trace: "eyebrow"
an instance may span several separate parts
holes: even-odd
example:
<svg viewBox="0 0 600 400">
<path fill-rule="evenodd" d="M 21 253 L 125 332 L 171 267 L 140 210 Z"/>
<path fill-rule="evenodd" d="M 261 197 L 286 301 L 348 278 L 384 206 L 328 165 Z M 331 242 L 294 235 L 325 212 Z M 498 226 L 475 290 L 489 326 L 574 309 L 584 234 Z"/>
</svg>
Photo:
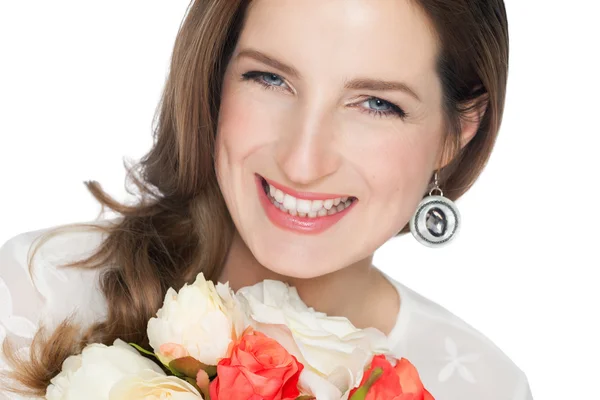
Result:
<svg viewBox="0 0 600 400">
<path fill-rule="evenodd" d="M 384 91 L 401 91 L 411 96 L 420 102 L 421 100 L 414 90 L 410 88 L 407 84 L 401 82 L 378 80 L 379 79 L 362 78 L 358 78 L 346 83 L 345 87 L 346 89 L 361 90 Z"/>
<path fill-rule="evenodd" d="M 295 68 L 284 63 L 278 60 L 259 51 L 252 49 L 245 49 L 238 52 L 237 58 L 246 57 L 251 58 L 277 69 L 278 69 L 286 74 L 295 78 L 300 78 L 301 74 Z"/>
<path fill-rule="evenodd" d="M 406 93 L 414 98 L 418 101 L 422 100 L 410 86 L 402 82 L 389 81 L 367 78 L 357 78 L 350 81 L 346 82 L 344 88 L 352 90 L 392 91 L 400 91 Z M 236 58 L 248 57 L 277 69 L 285 74 L 294 78 L 299 79 L 301 76 L 297 69 L 266 54 L 254 49 L 243 49 L 238 54 Z"/>
</svg>

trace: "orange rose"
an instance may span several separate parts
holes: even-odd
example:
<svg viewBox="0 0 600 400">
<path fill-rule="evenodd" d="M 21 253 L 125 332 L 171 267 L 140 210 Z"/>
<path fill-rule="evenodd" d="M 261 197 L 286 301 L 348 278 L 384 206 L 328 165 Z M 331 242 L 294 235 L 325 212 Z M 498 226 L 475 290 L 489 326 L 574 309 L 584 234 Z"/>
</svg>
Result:
<svg viewBox="0 0 600 400">
<path fill-rule="evenodd" d="M 210 385 L 210 400 L 245 400 L 249 399 L 282 400 L 295 399 L 299 396 L 298 383 L 299 376 L 304 367 L 296 358 L 287 352 L 279 343 L 259 332 L 249 331 L 231 348 L 230 357 L 220 360 L 217 366 L 217 377 Z"/>
<path fill-rule="evenodd" d="M 433 396 L 424 388 L 416 368 L 407 360 L 403 358 L 398 361 L 395 367 L 391 365 L 384 355 L 379 355 L 374 357 L 369 368 L 365 373 L 359 387 L 364 385 L 374 370 L 378 368 L 382 370 L 381 375 L 370 388 L 364 397 L 360 396 L 361 399 L 370 400 L 434 400 Z M 350 394 L 350 399 L 358 389 L 353 389 Z"/>
</svg>

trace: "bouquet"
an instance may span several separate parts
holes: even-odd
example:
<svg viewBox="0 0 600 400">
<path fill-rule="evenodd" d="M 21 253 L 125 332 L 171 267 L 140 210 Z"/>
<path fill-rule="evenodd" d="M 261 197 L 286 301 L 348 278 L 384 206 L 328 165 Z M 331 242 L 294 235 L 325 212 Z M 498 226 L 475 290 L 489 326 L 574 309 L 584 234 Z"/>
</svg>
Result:
<svg viewBox="0 0 600 400">
<path fill-rule="evenodd" d="M 152 351 L 118 339 L 112 345 L 90 344 L 79 354 L 66 359 L 59 374 L 53 378 L 46 392 L 47 400 L 71 399 L 119 400 L 123 399 L 228 400 L 434 400 L 423 386 L 415 367 L 406 359 L 394 359 L 387 347 L 387 336 L 374 328 L 358 329 L 345 318 L 328 316 L 305 305 L 294 288 L 278 281 L 267 280 L 234 293 L 227 284 L 213 284 L 200 273 L 193 284 L 186 285 L 177 292 L 172 288 L 167 291 L 163 306 L 147 324 L 147 333 Z"/>
</svg>

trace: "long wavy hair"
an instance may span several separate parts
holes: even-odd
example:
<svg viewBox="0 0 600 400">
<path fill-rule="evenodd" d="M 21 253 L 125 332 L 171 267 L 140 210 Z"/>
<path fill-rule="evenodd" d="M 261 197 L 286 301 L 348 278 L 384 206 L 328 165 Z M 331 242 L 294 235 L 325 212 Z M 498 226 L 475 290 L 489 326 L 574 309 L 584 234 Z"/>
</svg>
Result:
<svg viewBox="0 0 600 400">
<path fill-rule="evenodd" d="M 146 322 L 157 313 L 168 287 L 178 288 L 193 280 L 201 270 L 212 281 L 217 279 L 224 263 L 235 229 L 219 188 L 214 167 L 214 147 L 222 81 L 224 72 L 243 26 L 250 0 L 192 0 L 181 25 L 174 46 L 168 76 L 153 124 L 154 146 L 136 165 L 128 168 L 128 178 L 139 199 L 135 205 L 121 204 L 105 193 L 97 182 L 86 182 L 87 188 L 101 204 L 119 215 L 113 224 L 86 225 L 107 235 L 91 257 L 66 265 L 73 268 L 102 268 L 101 289 L 107 302 L 108 312 L 105 320 L 88 327 L 77 326 L 72 318 L 66 319 L 51 333 L 41 327 L 34 338 L 28 355 L 22 358 L 7 339 L 2 348 L 14 371 L 5 376 L 9 390 L 28 395 L 43 396 L 52 376 L 59 374 L 63 362 L 69 355 L 79 353 L 86 344 L 94 342 L 110 344 L 117 338 L 147 347 Z M 440 46 L 436 69 L 443 86 L 443 104 L 446 126 L 445 149 L 451 153 L 453 161 L 440 171 L 440 182 L 449 198 L 455 200 L 472 186 L 487 162 L 495 142 L 503 114 L 508 67 L 508 26 L 503 0 L 411 0 L 423 10 L 435 28 Z M 484 110 L 476 136 L 461 150 L 459 139 L 461 120 L 475 108 Z M 32 247 L 29 259 L 30 269 L 33 255 L 51 237 L 62 232 L 63 228 L 50 232 Z M 397 235 L 408 232 L 407 225 Z"/>
</svg>

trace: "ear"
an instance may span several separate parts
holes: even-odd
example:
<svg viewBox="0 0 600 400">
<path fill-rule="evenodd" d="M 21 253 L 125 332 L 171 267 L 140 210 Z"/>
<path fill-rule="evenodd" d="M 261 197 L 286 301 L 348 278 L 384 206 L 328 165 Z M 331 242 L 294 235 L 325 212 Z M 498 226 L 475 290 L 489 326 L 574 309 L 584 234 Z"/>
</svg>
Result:
<svg viewBox="0 0 600 400">
<path fill-rule="evenodd" d="M 487 93 L 468 103 L 467 110 L 460 115 L 460 134 L 458 139 L 448 138 L 443 145 L 441 160 L 439 165 L 439 169 L 446 167 L 475 136 L 477 133 L 481 123 L 481 121 L 487 109 L 488 101 Z"/>
</svg>

